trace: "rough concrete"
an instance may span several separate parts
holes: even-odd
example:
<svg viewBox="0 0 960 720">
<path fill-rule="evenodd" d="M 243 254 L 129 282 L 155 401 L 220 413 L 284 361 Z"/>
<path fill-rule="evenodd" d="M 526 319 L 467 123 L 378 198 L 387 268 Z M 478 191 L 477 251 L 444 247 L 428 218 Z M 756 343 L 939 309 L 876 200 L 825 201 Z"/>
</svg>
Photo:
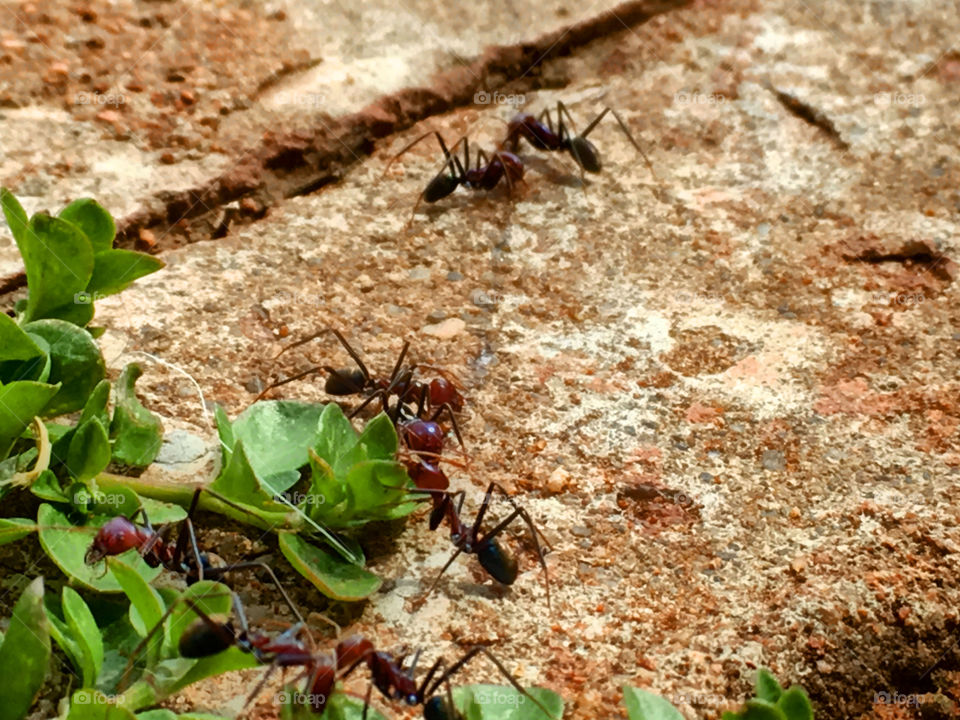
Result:
<svg viewBox="0 0 960 720">
<path fill-rule="evenodd" d="M 582 125 L 604 105 L 618 108 L 657 170 L 655 180 L 611 119 L 592 133 L 605 165 L 583 191 L 570 159 L 523 150 L 528 173 L 515 192 L 458 193 L 410 217 L 418 193 L 439 169 L 437 149 L 425 141 L 382 176 L 389 156 L 429 128 L 494 146 L 512 107 L 459 109 L 384 140 L 336 186 L 279 204 L 265 219 L 219 239 L 164 253 L 168 269 L 97 305 L 106 349 L 116 369 L 130 350 L 148 351 L 180 366 L 233 415 L 249 404 L 265 380 L 321 360 L 343 365 L 344 352 L 320 341 L 272 360 L 285 343 L 328 323 L 342 328 L 375 368 L 388 369 L 406 338 L 416 359 L 450 368 L 464 379 L 470 399 L 462 424 L 473 465 L 454 479 L 474 509 L 488 481 L 501 482 L 528 507 L 555 547 L 549 558 L 553 609 L 547 611 L 541 573 L 519 527 L 511 533 L 521 554 L 521 577 L 508 593 L 493 587 L 473 561 L 459 559 L 421 610 L 411 603 L 447 558 L 450 542 L 417 517 L 372 562 L 388 583 L 351 626 L 387 646 L 425 646 L 430 656 L 478 643 L 489 645 L 523 680 L 548 685 L 567 698 L 569 717 L 619 717 L 621 683 L 651 688 L 676 702 L 688 717 L 714 717 L 743 698 L 759 664 L 809 689 L 820 717 L 914 718 L 914 705 L 883 702 L 883 694 L 922 697 L 925 717 L 948 717 L 957 699 L 958 561 L 958 389 L 956 97 L 960 58 L 952 49 L 960 20 L 937 3 L 810 6 L 783 1 L 698 3 L 592 44 L 546 68 L 572 80 L 566 88 L 527 94 L 534 111 L 564 100 Z M 158 367 L 140 381 L 152 408 L 195 432 L 214 437 L 186 380 Z M 226 679 L 190 691 L 175 706 L 222 710 L 244 681 Z M 319 382 L 285 386 L 278 396 L 323 400 Z M 274 706 L 264 694 L 254 716 L 271 718 Z M 493 678 L 478 666 L 464 680 Z"/>
</svg>

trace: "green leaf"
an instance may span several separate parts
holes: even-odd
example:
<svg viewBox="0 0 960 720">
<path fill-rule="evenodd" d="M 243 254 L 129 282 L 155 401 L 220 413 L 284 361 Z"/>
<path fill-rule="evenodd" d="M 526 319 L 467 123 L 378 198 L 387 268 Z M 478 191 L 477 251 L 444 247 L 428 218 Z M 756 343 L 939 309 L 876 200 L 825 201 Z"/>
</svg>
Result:
<svg viewBox="0 0 960 720">
<path fill-rule="evenodd" d="M 783 712 L 774 704 L 762 699 L 750 699 L 745 704 L 745 708 L 740 713 L 741 720 L 787 720 Z"/>
<path fill-rule="evenodd" d="M 98 419 L 105 427 L 109 427 L 109 416 L 107 412 L 107 405 L 109 398 L 110 384 L 108 380 L 101 380 L 94 388 L 85 403 L 80 417 L 76 424 L 79 426 L 94 418 Z"/>
<path fill-rule="evenodd" d="M 180 597 L 192 600 L 194 604 L 210 616 L 228 616 L 232 609 L 232 598 L 230 588 L 221 583 L 208 580 L 202 580 L 194 583 L 185 590 Z M 176 604 L 167 621 L 168 650 L 178 655 L 177 649 L 181 635 L 199 616 L 185 603 L 181 601 Z"/>
<path fill-rule="evenodd" d="M 32 533 L 37 527 L 35 523 L 31 520 L 23 518 L 0 518 L 0 545 L 6 544 L 20 539 Z"/>
<path fill-rule="evenodd" d="M 237 502 L 257 508 L 262 508 L 273 503 L 272 497 L 265 492 L 250 463 L 242 440 L 238 440 L 235 445 L 228 464 L 222 469 L 220 474 L 211 485 L 211 489 Z"/>
<path fill-rule="evenodd" d="M 759 668 L 756 680 L 756 697 L 772 703 L 776 703 L 784 690 L 771 672 L 765 668 Z"/>
<path fill-rule="evenodd" d="M 0 312 L 0 361 L 17 360 L 28 360 L 42 355 L 43 351 L 15 321 L 4 313 Z"/>
<path fill-rule="evenodd" d="M 164 605 L 158 592 L 147 583 L 140 574 L 131 567 L 114 557 L 108 557 L 107 563 L 125 593 L 130 600 L 129 617 L 132 626 L 141 637 L 145 637 L 150 630 L 159 623 L 165 610 Z M 163 635 L 158 633 L 147 646 L 148 666 L 152 666 L 159 658 L 163 641 Z"/>
<path fill-rule="evenodd" d="M 59 218 L 75 225 L 85 234 L 95 252 L 111 249 L 116 232 L 116 227 L 113 219 L 109 212 L 92 199 L 78 199 L 68 205 L 58 214 Z"/>
<path fill-rule="evenodd" d="M 95 253 L 93 272 L 86 290 L 93 300 L 122 291 L 136 280 L 163 268 L 165 263 L 153 256 L 139 252 L 121 249 L 111 249 Z"/>
<path fill-rule="evenodd" d="M 318 439 L 313 449 L 317 456 L 321 458 L 331 467 L 335 467 L 340 457 L 348 450 L 357 445 L 357 437 L 356 432 L 340 407 L 335 404 L 331 403 L 324 407 L 318 422 Z"/>
<path fill-rule="evenodd" d="M 76 691 L 71 697 L 71 702 L 69 711 L 65 720 L 135 720 L 135 715 L 131 711 L 112 702 L 113 698 L 97 690 L 87 689 Z"/>
<path fill-rule="evenodd" d="M 114 416 L 110 428 L 110 435 L 114 439 L 113 458 L 116 462 L 135 467 L 146 467 L 157 457 L 162 443 L 163 429 L 161 421 L 141 404 L 135 393 L 134 386 L 142 371 L 139 365 L 132 363 L 126 366 L 117 381 Z"/>
<path fill-rule="evenodd" d="M 60 386 L 31 381 L 17 381 L 0 387 L 0 460 L 6 457 L 15 441 L 38 415 L 51 405 L 55 396 L 59 394 Z"/>
<path fill-rule="evenodd" d="M 81 666 L 83 683 L 85 687 L 94 687 L 103 663 L 104 651 L 102 639 L 99 628 L 88 606 L 76 591 L 67 586 L 63 588 L 62 599 L 62 607 L 67 625 L 71 631 L 71 635 L 81 650 Z"/>
<path fill-rule="evenodd" d="M 0 709 L 0 720 L 18 720 L 26 716 L 45 679 L 51 650 L 49 623 L 43 605 L 44 586 L 42 577 L 38 577 L 27 586 L 14 608 L 9 628 L 0 647 L 0 676 L 3 680 L 4 694 Z"/>
<path fill-rule="evenodd" d="M 814 716 L 812 705 L 806 693 L 802 687 L 795 685 L 783 692 L 776 704 L 788 720 L 813 720 Z"/>
<path fill-rule="evenodd" d="M 28 285 L 28 296 L 23 315 L 24 322 L 50 317 L 61 317 L 61 313 L 68 315 L 77 312 L 76 307 L 83 304 L 81 294 L 85 289 L 92 275 L 94 263 L 92 246 L 83 231 L 71 223 L 39 212 L 31 218 L 27 228 L 17 243 L 25 265 Z"/>
<path fill-rule="evenodd" d="M 222 674 L 228 672 L 255 667 L 259 664 L 252 653 L 243 652 L 239 648 L 233 647 L 214 655 L 200 659 L 172 685 L 164 688 L 166 694 L 173 694 L 205 678 Z"/>
<path fill-rule="evenodd" d="M 24 326 L 25 330 L 46 340 L 50 347 L 51 367 L 49 380 L 50 384 L 61 383 L 60 390 L 43 411 L 46 416 L 63 414 L 82 409 L 88 398 L 105 375 L 104 361 L 97 345 L 85 330 L 62 320 L 46 319 L 32 322 Z"/>
<path fill-rule="evenodd" d="M 67 623 L 60 619 L 54 610 L 45 603 L 45 609 L 50 626 L 50 632 L 51 636 L 69 658 L 71 663 L 78 673 L 83 674 L 84 670 L 84 651 L 77 640 L 75 640 Z"/>
<path fill-rule="evenodd" d="M 7 188 L 0 188 L 0 206 L 2 206 L 3 213 L 8 225 L 15 240 L 19 246 L 27 234 L 28 218 L 26 213 L 22 206 L 13 194 Z"/>
<path fill-rule="evenodd" d="M 338 691 L 328 700 L 323 720 L 362 720 L 364 716 L 364 701 L 360 698 L 354 697 Z M 306 705 L 301 705 L 291 709 L 295 710 L 294 717 L 301 718 L 317 718 Z M 367 710 L 366 720 L 388 720 L 371 705 Z M 296 688 L 290 688 L 286 694 L 292 699 L 295 692 L 302 692 Z"/>
<path fill-rule="evenodd" d="M 236 442 L 231 423 L 224 409 L 219 405 L 215 405 L 214 410 L 214 415 L 220 443 L 222 455 L 222 466 L 226 467 L 229 463 L 233 448 Z"/>
<path fill-rule="evenodd" d="M 177 720 L 178 717 L 176 713 L 166 709 L 156 709 L 138 713 L 136 715 L 136 720 Z"/>
<path fill-rule="evenodd" d="M 359 437 L 358 441 L 366 447 L 368 457 L 372 459 L 393 459 L 398 451 L 398 436 L 393 422 L 385 413 L 381 413 L 367 423 Z"/>
<path fill-rule="evenodd" d="M 67 457 L 67 468 L 72 477 L 80 481 L 92 479 L 106 468 L 110 461 L 111 452 L 109 439 L 105 428 L 98 418 L 94 418 L 79 426 L 76 433 L 71 440 Z"/>
<path fill-rule="evenodd" d="M 232 432 L 236 442 L 242 441 L 251 466 L 258 477 L 262 479 L 279 474 L 297 470 L 308 463 L 308 449 L 317 441 L 318 423 L 325 406 L 298 402 L 269 400 L 255 403 L 238 416 L 232 425 Z"/>
<path fill-rule="evenodd" d="M 489 684 L 476 684 L 453 688 L 454 705 L 469 720 L 555 720 L 562 717 L 564 704 L 562 698 L 555 693 L 544 688 L 535 687 L 527 688 L 528 694 L 547 709 L 548 714 L 534 702 L 511 686 L 501 686 Z"/>
<path fill-rule="evenodd" d="M 632 687 L 624 684 L 623 688 L 624 702 L 629 720 L 684 720 L 684 716 L 668 701 L 660 696 L 641 689 Z"/>
<path fill-rule="evenodd" d="M 374 593 L 382 585 L 382 580 L 375 575 L 310 544 L 292 532 L 283 531 L 278 534 L 279 547 L 292 566 L 306 578 L 325 595 L 334 599 L 346 601 L 358 601 Z"/>
<path fill-rule="evenodd" d="M 86 565 L 84 557 L 100 525 L 72 526 L 65 514 L 51 505 L 41 504 L 38 510 L 39 540 L 45 552 L 63 572 L 75 582 L 86 588 L 102 592 L 119 592 L 123 589 L 109 568 L 105 568 L 103 562 L 92 565 Z M 135 549 L 120 556 L 125 562 L 132 565 L 145 580 L 150 582 L 160 574 L 162 568 L 150 568 L 137 553 Z M 100 517 L 99 524 L 106 522 L 110 518 Z"/>
<path fill-rule="evenodd" d="M 53 471 L 48 469 L 43 471 L 31 485 L 30 490 L 38 498 L 52 502 L 64 503 L 68 503 L 72 502 L 71 495 L 63 490 L 58 479 Z"/>
</svg>

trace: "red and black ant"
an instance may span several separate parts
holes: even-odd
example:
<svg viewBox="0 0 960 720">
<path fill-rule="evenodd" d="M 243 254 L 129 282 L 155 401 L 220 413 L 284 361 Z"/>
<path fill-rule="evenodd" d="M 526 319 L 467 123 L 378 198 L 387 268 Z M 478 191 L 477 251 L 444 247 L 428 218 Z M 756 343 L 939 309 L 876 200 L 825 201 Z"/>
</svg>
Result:
<svg viewBox="0 0 960 720">
<path fill-rule="evenodd" d="M 244 509 L 206 488 L 198 487 L 195 491 L 186 517 L 177 523 L 166 524 L 156 531 L 151 525 L 145 510 L 141 507 L 131 517 L 117 516 L 109 520 L 98 530 L 86 552 L 84 560 L 87 565 L 93 565 L 110 556 L 116 556 L 135 548 L 149 567 L 161 567 L 176 574 L 182 575 L 188 584 L 206 579 L 217 580 L 230 572 L 257 569 L 266 571 L 297 619 L 303 623 L 303 618 L 269 565 L 258 561 L 248 561 L 217 567 L 211 566 L 207 555 L 199 550 L 193 520 L 202 492 L 206 492 L 239 509 Z M 176 543 L 171 546 L 169 539 L 174 528 L 179 528 Z M 141 516 L 143 524 L 139 525 L 134 521 L 137 515 Z"/>
<path fill-rule="evenodd" d="M 356 415 L 372 398 L 396 395 L 405 398 L 404 402 L 422 403 L 423 407 L 440 409 L 448 405 L 452 413 L 462 410 L 465 400 L 459 389 L 459 382 L 448 372 L 430 365 L 419 364 L 408 366 L 403 365 L 410 343 L 405 342 L 391 373 L 387 378 L 373 376 L 363 361 L 341 333 L 333 328 L 327 328 L 286 346 L 277 356 L 293 348 L 314 340 L 328 332 L 332 332 L 356 364 L 356 368 L 336 369 L 327 365 L 318 365 L 272 384 L 263 390 L 256 399 L 261 399 L 271 390 L 322 370 L 326 372 L 325 392 L 333 396 L 366 395 L 365 403 L 351 413 Z M 424 383 L 415 379 L 415 372 L 420 368 L 433 370 L 441 376 Z"/>
<path fill-rule="evenodd" d="M 546 151 L 565 151 L 571 156 L 581 170 L 593 173 L 599 173 L 602 167 L 599 150 L 586 138 L 605 116 L 609 112 L 613 114 L 622 130 L 636 150 L 641 154 L 653 177 L 658 178 L 647 156 L 632 135 L 620 115 L 608 106 L 593 119 L 582 133 L 575 135 L 575 125 L 571 115 L 562 101 L 558 101 L 556 109 L 556 131 L 548 108 L 535 117 L 528 113 L 518 113 L 508 124 L 507 136 L 502 145 L 513 151 L 517 150 L 520 138 L 525 138 L 534 148 Z M 564 124 L 564 115 L 569 120 L 572 131 Z"/>
<path fill-rule="evenodd" d="M 438 131 L 430 131 L 414 140 L 392 157 L 385 169 L 384 174 L 389 170 L 390 165 L 419 142 L 432 135 L 437 138 L 445 158 L 445 163 L 438 175 L 431 180 L 419 197 L 413 209 L 414 215 L 421 202 L 434 203 L 450 195 L 461 185 L 473 190 L 493 190 L 504 179 L 512 193 L 514 183 L 523 182 L 524 164 L 520 157 L 510 151 L 499 148 L 489 156 L 481 148 L 477 149 L 475 162 L 472 168 L 470 162 L 469 141 L 466 135 L 462 137 L 449 149 Z M 455 153 L 461 142 L 464 148 L 464 158 L 462 163 Z"/>
<path fill-rule="evenodd" d="M 344 679 L 363 663 L 370 669 L 372 682 L 366 694 L 363 717 L 367 715 L 374 686 L 389 700 L 401 700 L 410 706 L 423 705 L 425 720 L 461 720 L 462 716 L 453 704 L 448 680 L 478 654 L 486 655 L 518 691 L 531 700 L 549 717 L 549 711 L 526 691 L 487 648 L 479 646 L 470 649 L 456 662 L 448 667 L 443 657 L 433 664 L 420 684 L 414 679 L 420 652 L 416 653 L 409 667 L 404 667 L 404 656 L 395 659 L 390 653 L 377 651 L 371 641 L 360 636 L 349 637 L 339 642 L 333 655 L 317 653 L 296 637 L 303 628 L 299 623 L 275 638 L 250 630 L 239 597 L 231 592 L 233 608 L 239 627 L 229 621 L 221 622 L 210 617 L 190 598 L 182 599 L 198 617 L 180 636 L 178 647 L 180 654 L 187 658 L 209 657 L 233 646 L 252 655 L 260 662 L 271 666 L 248 696 L 247 705 L 257 696 L 277 668 L 300 667 L 305 669 L 298 679 L 305 678 L 304 695 L 313 713 L 322 714 L 339 678 Z M 138 645 L 124 673 L 120 688 L 124 688 L 133 662 L 176 607 L 172 604 L 158 623 Z M 436 694 L 441 685 L 446 685 L 446 697 Z"/>
</svg>

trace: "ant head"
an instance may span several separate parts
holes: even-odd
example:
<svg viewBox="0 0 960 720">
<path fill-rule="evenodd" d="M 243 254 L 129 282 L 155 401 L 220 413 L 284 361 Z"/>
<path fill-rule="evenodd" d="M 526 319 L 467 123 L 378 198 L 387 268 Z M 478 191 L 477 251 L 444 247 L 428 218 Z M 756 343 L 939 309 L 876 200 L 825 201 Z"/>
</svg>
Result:
<svg viewBox="0 0 960 720">
<path fill-rule="evenodd" d="M 360 368 L 348 369 L 337 370 L 336 373 L 331 372 L 328 376 L 325 383 L 325 392 L 331 395 L 339 396 L 355 394 L 361 391 L 365 386 L 367 379 L 366 375 Z"/>
<path fill-rule="evenodd" d="M 444 436 L 443 430 L 438 423 L 415 418 L 401 425 L 401 436 L 410 450 L 438 454 L 442 451 Z"/>
<path fill-rule="evenodd" d="M 444 170 L 429 183 L 423 193 L 423 200 L 428 203 L 434 203 L 446 197 L 455 191 L 461 183 L 461 178 L 451 174 Z"/>
<path fill-rule="evenodd" d="M 453 708 L 444 696 L 436 695 L 428 700 L 424 705 L 423 717 L 427 720 L 462 720 L 462 716 L 454 706 Z"/>
<path fill-rule="evenodd" d="M 601 169 L 601 164 L 599 153 L 594 145 L 588 140 L 581 136 L 576 136 L 569 139 L 567 145 L 567 149 L 572 158 L 586 171 L 592 173 L 599 173 Z"/>
<path fill-rule="evenodd" d="M 477 557 L 482 567 L 497 581 L 506 585 L 512 585 L 516 580 L 518 573 L 518 564 L 516 559 L 511 553 L 498 543 L 495 538 L 491 538 L 478 550 Z"/>
</svg>

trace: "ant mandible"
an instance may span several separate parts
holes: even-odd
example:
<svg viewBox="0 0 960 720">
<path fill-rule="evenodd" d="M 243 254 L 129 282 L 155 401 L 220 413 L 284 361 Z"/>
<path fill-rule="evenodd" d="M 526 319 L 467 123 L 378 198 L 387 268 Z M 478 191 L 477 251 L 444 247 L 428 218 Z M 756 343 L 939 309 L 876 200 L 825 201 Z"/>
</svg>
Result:
<svg viewBox="0 0 960 720">
<path fill-rule="evenodd" d="M 499 148 L 492 153 L 492 157 L 480 148 L 477 149 L 475 164 L 472 168 L 470 163 L 469 140 L 466 135 L 462 137 L 449 149 L 438 131 L 430 131 L 415 139 L 392 157 L 384 171 L 385 175 L 394 161 L 424 139 L 434 135 L 437 139 L 445 158 L 444 166 L 435 178 L 431 180 L 419 197 L 413 209 L 414 216 L 421 202 L 434 203 L 450 195 L 461 185 L 473 190 L 492 190 L 504 179 L 512 193 L 514 183 L 523 182 L 524 164 L 520 157 L 510 151 Z M 462 163 L 455 153 L 462 142 L 464 150 L 464 158 Z"/>
</svg>

